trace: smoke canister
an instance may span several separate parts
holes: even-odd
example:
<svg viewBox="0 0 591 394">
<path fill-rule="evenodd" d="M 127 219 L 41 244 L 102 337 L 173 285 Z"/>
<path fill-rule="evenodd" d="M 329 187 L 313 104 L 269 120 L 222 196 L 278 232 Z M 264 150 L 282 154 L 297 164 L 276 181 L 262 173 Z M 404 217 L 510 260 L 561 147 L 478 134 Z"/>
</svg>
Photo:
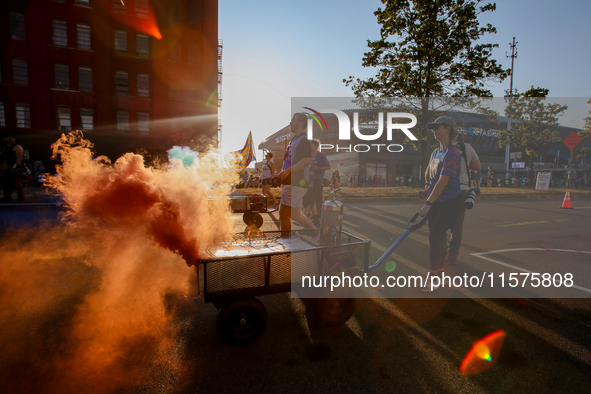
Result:
<svg viewBox="0 0 591 394">
<path fill-rule="evenodd" d="M 340 244 L 340 239 L 342 226 L 343 212 L 343 205 L 339 200 L 325 200 L 322 208 L 321 221 L 321 225 L 320 246 L 334 246 Z"/>
</svg>

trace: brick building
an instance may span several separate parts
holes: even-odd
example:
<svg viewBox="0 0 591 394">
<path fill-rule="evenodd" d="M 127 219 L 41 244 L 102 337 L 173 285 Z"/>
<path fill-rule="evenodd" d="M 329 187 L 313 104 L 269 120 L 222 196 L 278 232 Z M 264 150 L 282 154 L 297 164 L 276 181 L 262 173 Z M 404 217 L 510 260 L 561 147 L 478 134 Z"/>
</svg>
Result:
<svg viewBox="0 0 591 394">
<path fill-rule="evenodd" d="M 30 150 L 32 159 L 49 157 L 49 145 L 63 132 L 80 128 L 93 143 L 98 154 L 105 154 L 114 159 L 126 151 L 141 149 L 161 154 L 175 144 L 189 144 L 200 136 L 216 139 L 218 123 L 218 73 L 217 0 L 6 0 L 0 3 L 0 134 L 13 133 L 22 145 Z"/>
</svg>

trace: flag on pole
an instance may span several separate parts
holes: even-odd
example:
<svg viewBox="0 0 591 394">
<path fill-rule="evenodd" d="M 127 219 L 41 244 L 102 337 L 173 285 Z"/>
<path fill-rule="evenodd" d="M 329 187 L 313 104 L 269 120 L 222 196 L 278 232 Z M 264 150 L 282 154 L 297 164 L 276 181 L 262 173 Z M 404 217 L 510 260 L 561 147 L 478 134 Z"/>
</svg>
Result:
<svg viewBox="0 0 591 394">
<path fill-rule="evenodd" d="M 253 148 L 252 135 L 250 131 L 245 145 L 243 149 L 238 151 L 232 152 L 235 156 L 237 160 L 236 165 L 239 170 L 244 170 L 250 164 L 253 159 L 257 160 L 256 159 Z"/>
</svg>

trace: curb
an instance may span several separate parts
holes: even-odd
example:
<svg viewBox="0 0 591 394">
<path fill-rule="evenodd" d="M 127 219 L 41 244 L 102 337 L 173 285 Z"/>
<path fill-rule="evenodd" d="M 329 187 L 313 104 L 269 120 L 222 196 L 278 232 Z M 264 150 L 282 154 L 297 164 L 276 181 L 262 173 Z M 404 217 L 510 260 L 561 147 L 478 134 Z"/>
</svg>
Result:
<svg viewBox="0 0 591 394">
<path fill-rule="evenodd" d="M 554 195 L 534 195 L 512 194 L 490 195 L 482 195 L 482 194 L 476 198 L 476 202 L 481 201 L 510 200 L 532 199 L 539 200 L 545 199 L 548 200 L 563 200 L 564 196 L 560 194 Z M 378 196 L 374 197 L 369 196 L 365 197 L 343 197 L 339 199 L 344 203 L 373 202 L 415 202 L 420 203 L 422 200 L 415 196 L 403 196 L 399 197 L 389 196 Z M 588 197 L 581 197 L 582 200 Z"/>
<path fill-rule="evenodd" d="M 546 196 L 532 195 L 534 196 L 526 195 L 494 195 L 484 196 L 480 195 L 475 200 L 476 202 L 481 201 L 507 200 L 526 199 L 534 199 L 538 200 L 542 199 L 553 200 L 562 200 L 564 196 Z M 417 197 L 352 197 L 350 198 L 345 198 L 339 199 L 343 202 L 413 202 L 423 202 Z"/>
</svg>

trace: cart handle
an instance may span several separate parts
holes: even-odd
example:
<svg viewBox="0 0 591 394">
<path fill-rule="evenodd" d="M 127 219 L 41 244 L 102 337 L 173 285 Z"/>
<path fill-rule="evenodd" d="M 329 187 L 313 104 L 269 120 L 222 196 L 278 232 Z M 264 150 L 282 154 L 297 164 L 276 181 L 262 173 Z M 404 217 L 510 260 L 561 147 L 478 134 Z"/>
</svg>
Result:
<svg viewBox="0 0 591 394">
<path fill-rule="evenodd" d="M 419 212 L 416 212 L 408 221 L 409 227 L 402 234 L 388 249 L 374 264 L 368 267 L 368 273 L 380 267 L 390 256 L 399 245 L 407 238 L 410 233 L 415 231 L 421 228 L 425 223 L 428 219 L 428 215 L 427 215 L 417 222 L 416 221 L 419 216 Z"/>
<path fill-rule="evenodd" d="M 425 224 L 428 219 L 428 214 L 423 217 L 417 223 L 416 221 L 419 216 L 420 212 L 416 212 L 408 221 L 409 227 L 410 232 L 413 232 L 421 228 Z"/>
</svg>

